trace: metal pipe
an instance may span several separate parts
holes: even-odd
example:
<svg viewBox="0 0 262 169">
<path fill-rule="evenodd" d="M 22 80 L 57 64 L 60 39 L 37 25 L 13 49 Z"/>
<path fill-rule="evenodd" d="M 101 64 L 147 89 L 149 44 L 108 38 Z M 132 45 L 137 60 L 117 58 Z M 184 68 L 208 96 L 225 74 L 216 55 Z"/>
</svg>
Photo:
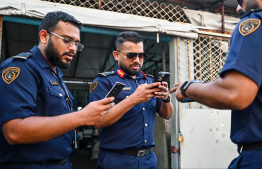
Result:
<svg viewBox="0 0 262 169">
<path fill-rule="evenodd" d="M 37 26 L 39 26 L 41 22 L 41 20 L 37 20 L 33 19 L 24 18 L 9 16 L 3 16 L 3 21 L 5 22 L 9 22 L 23 24 Z M 123 31 L 118 31 L 106 29 L 100 28 L 95 28 L 84 26 L 83 26 L 81 30 L 81 32 L 91 33 L 96 34 L 108 35 L 113 36 L 118 36 L 119 33 Z M 157 40 L 155 36 L 142 35 L 140 36 L 144 39 L 142 40 L 150 40 L 155 41 Z M 169 40 L 169 38 L 167 37 L 160 37 L 159 40 L 164 42 L 168 42 Z"/>
<path fill-rule="evenodd" d="M 101 10 L 102 0 L 99 0 L 99 10 Z"/>
<path fill-rule="evenodd" d="M 224 17 L 225 13 L 224 4 L 224 0 L 221 0 L 221 4 L 222 12 L 221 17 L 222 15 L 222 33 L 225 33 L 225 21 Z"/>
<path fill-rule="evenodd" d="M 166 69 L 166 60 L 165 51 L 166 53 L 165 48 L 165 44 L 166 43 L 162 42 L 162 60 L 163 70 L 165 73 Z"/>
</svg>

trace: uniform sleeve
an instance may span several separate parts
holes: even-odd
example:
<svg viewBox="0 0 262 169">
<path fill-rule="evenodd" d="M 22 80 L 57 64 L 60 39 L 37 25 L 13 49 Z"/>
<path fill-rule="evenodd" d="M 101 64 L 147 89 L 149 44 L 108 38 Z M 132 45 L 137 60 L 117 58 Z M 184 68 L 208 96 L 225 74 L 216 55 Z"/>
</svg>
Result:
<svg viewBox="0 0 262 169">
<path fill-rule="evenodd" d="M 255 31 L 251 30 L 249 34 L 244 34 L 249 32 L 243 32 L 241 27 L 241 23 L 236 26 L 236 28 L 232 35 L 229 53 L 228 54 L 227 60 L 221 72 L 220 77 L 224 77 L 227 72 L 231 70 L 235 70 L 243 74 L 253 80 L 260 87 L 262 79 L 262 75 L 261 77 L 262 71 L 262 58 L 261 45 L 260 41 L 262 38 L 262 26 L 259 25 L 259 26 Z"/>
<path fill-rule="evenodd" d="M 36 76 L 30 67 L 23 61 L 13 61 L 7 67 L 3 68 L 1 72 L 0 85 L 0 105 L 1 109 L 0 114 L 0 125 L 2 126 L 4 122 L 14 119 L 23 118 L 29 117 L 34 115 L 33 111 L 36 104 L 37 86 Z M 13 80 L 14 81 L 10 81 L 10 79 Z"/>
<path fill-rule="evenodd" d="M 104 99 L 106 95 L 110 89 L 110 88 L 105 79 L 100 77 L 99 77 L 95 79 L 90 86 L 90 102 L 99 100 Z"/>
</svg>

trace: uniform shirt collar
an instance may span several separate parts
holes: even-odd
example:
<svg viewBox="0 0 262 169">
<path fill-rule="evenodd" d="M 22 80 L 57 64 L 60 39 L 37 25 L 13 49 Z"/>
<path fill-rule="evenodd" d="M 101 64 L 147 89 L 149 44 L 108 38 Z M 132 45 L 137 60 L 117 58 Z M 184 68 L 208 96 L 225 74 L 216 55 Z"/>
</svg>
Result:
<svg viewBox="0 0 262 169">
<path fill-rule="evenodd" d="M 115 73 L 119 75 L 121 78 L 125 78 L 126 76 L 130 76 L 117 66 L 116 65 Z M 141 71 L 137 76 L 136 79 L 144 78 L 147 79 L 146 75 Z"/>
<path fill-rule="evenodd" d="M 41 68 L 50 68 L 52 71 L 52 67 L 51 69 L 50 65 L 47 60 L 42 53 L 40 49 L 36 46 L 35 46 L 30 50 L 33 56 L 37 61 Z M 58 67 L 56 67 L 56 71 L 59 78 L 61 78 L 63 75 L 61 71 Z"/>
<path fill-rule="evenodd" d="M 253 9 L 251 10 L 242 16 L 241 19 L 242 19 L 254 12 L 258 12 L 262 11 L 262 9 Z"/>
</svg>

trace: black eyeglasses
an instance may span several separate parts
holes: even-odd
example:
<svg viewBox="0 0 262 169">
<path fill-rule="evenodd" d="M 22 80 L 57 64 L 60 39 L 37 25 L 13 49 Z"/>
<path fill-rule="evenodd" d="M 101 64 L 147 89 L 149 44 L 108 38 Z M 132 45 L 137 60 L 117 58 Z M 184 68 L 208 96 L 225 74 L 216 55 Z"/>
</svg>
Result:
<svg viewBox="0 0 262 169">
<path fill-rule="evenodd" d="M 139 59 L 140 59 L 143 60 L 141 59 L 145 60 L 147 56 L 147 53 L 143 52 L 139 53 L 132 52 L 124 53 L 120 51 L 116 51 L 122 53 L 127 56 L 128 59 L 132 59 L 133 61 L 138 55 Z"/>
<path fill-rule="evenodd" d="M 77 51 L 82 51 L 82 50 L 84 47 L 84 45 L 78 42 L 74 42 L 73 39 L 69 38 L 66 38 L 56 34 L 52 32 L 46 30 L 47 32 L 52 34 L 62 39 L 66 45 L 71 46 L 75 44 Z"/>
<path fill-rule="evenodd" d="M 239 5 L 242 6 L 242 4 L 243 0 L 237 0 Z"/>
</svg>

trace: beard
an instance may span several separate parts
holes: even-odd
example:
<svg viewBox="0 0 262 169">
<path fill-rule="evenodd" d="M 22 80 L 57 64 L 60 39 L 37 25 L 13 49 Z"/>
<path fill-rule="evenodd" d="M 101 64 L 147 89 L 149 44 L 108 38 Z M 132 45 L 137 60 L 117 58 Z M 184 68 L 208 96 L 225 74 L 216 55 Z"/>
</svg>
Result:
<svg viewBox="0 0 262 169">
<path fill-rule="evenodd" d="M 132 67 L 134 65 L 139 65 L 140 68 L 136 70 L 132 70 L 124 66 L 123 64 L 119 63 L 119 68 L 129 75 L 132 76 L 136 76 L 140 73 L 141 69 L 141 65 L 138 63 L 131 64 L 129 67 Z"/>
<path fill-rule="evenodd" d="M 58 50 L 55 48 L 53 43 L 51 39 L 51 37 L 48 42 L 47 46 L 44 51 L 45 55 L 49 61 L 49 62 L 55 66 L 59 66 L 57 67 L 64 69 L 69 69 L 70 65 L 70 61 L 65 62 L 67 63 L 62 62 L 62 61 L 61 57 L 64 55 L 69 54 L 67 53 L 71 53 L 75 54 L 72 52 L 67 52 L 63 53 L 63 55 L 60 57 Z"/>
</svg>

